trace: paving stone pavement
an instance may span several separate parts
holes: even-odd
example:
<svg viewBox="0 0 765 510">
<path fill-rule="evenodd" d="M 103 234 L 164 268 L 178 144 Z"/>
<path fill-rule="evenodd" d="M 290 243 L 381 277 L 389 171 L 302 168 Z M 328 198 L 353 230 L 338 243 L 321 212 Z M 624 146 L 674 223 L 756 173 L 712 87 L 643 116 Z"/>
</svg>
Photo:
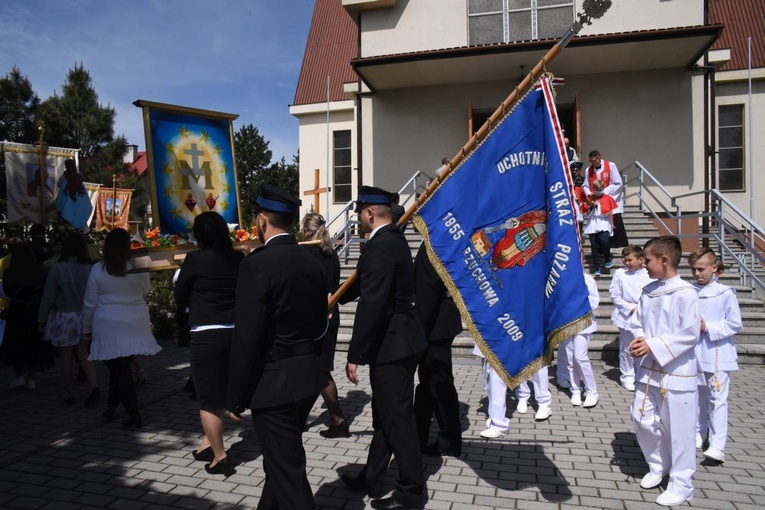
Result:
<svg viewBox="0 0 765 510">
<path fill-rule="evenodd" d="M 71 509 L 256 508 L 264 479 L 259 444 L 250 424 L 229 425 L 224 438 L 237 473 L 227 479 L 205 473 L 203 464 L 190 456 L 201 435 L 196 404 L 182 390 L 189 373 L 187 351 L 164 341 L 162 353 L 142 359 L 150 381 L 138 391 L 145 426 L 139 431 L 124 429 L 118 421 L 103 425 L 101 415 L 105 402 L 107 372 L 101 363 L 98 368 L 103 396 L 96 409 L 81 408 L 88 391 L 84 383 L 78 383 L 77 406 L 66 406 L 61 398 L 59 366 L 38 376 L 36 391 L 8 391 L 12 371 L 0 368 L 0 508 Z M 634 510 L 659 507 L 653 502 L 661 490 L 640 490 L 638 481 L 647 469 L 637 446 L 628 411 L 631 395 L 617 385 L 618 369 L 595 361 L 601 403 L 591 410 L 571 406 L 566 393 L 553 388 L 553 414 L 549 421 L 536 423 L 531 410 L 525 415 L 514 413 L 515 399 L 507 397 L 512 431 L 504 440 L 486 441 L 478 436 L 486 419 L 480 364 L 474 359 L 456 359 L 455 375 L 463 413 L 464 443 L 462 458 L 424 457 L 428 496 L 427 509 L 556 509 L 585 508 Z M 762 366 L 745 366 L 732 377 L 729 438 L 724 465 L 714 465 L 700 455 L 692 508 L 748 510 L 765 508 L 765 432 L 765 371 Z M 371 435 L 369 371 L 361 369 L 362 384 L 354 386 L 345 380 L 342 355 L 337 354 L 336 372 L 342 407 L 352 421 L 350 439 L 326 440 L 319 435 L 328 416 L 319 403 L 314 407 L 304 439 L 308 460 L 308 473 L 319 509 L 368 509 L 369 499 L 344 487 L 338 475 L 362 469 Z M 388 476 L 386 489 L 393 489 L 395 461 Z"/>
</svg>

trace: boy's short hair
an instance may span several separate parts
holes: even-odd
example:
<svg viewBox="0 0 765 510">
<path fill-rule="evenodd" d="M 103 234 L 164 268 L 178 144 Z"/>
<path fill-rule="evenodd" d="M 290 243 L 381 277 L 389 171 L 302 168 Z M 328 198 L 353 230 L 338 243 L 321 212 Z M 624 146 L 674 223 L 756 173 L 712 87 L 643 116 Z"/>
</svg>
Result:
<svg viewBox="0 0 765 510">
<path fill-rule="evenodd" d="M 718 273 L 722 273 L 726 270 L 726 266 L 722 260 L 718 255 L 716 258 L 717 271 Z"/>
<path fill-rule="evenodd" d="M 606 187 L 604 181 L 599 179 L 597 180 L 596 180 L 592 183 L 592 187 L 593 189 L 597 189 L 602 191 Z"/>
<path fill-rule="evenodd" d="M 632 255 L 636 258 L 645 258 L 643 249 L 636 245 L 631 244 L 625 247 L 624 247 L 621 253 L 622 258 Z"/>
<path fill-rule="evenodd" d="M 711 248 L 707 247 L 702 247 L 697 249 L 690 253 L 687 259 L 690 266 L 694 265 L 703 257 L 707 256 L 707 255 L 711 256 L 715 264 L 717 256 Z"/>
<path fill-rule="evenodd" d="M 682 258 L 682 246 L 678 237 L 666 235 L 650 239 L 644 246 L 644 251 L 646 251 L 650 248 L 658 257 L 667 256 L 674 269 L 678 268 Z"/>
</svg>

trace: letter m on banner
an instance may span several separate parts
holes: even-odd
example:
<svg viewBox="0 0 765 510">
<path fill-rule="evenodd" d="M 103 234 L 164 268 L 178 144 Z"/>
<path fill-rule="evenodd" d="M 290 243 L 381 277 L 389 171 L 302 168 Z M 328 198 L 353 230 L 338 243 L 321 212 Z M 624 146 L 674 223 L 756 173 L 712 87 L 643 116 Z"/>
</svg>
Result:
<svg viewBox="0 0 765 510">
<path fill-rule="evenodd" d="M 568 170 L 565 148 L 549 79 L 543 77 L 540 87 L 531 91 L 501 119 L 489 134 L 436 189 L 419 209 L 413 221 L 425 240 L 429 257 L 450 290 L 475 341 L 486 358 L 511 389 L 550 362 L 553 349 L 563 340 L 585 329 L 592 321 L 584 275 L 578 230 L 572 197 L 573 185 Z"/>
</svg>

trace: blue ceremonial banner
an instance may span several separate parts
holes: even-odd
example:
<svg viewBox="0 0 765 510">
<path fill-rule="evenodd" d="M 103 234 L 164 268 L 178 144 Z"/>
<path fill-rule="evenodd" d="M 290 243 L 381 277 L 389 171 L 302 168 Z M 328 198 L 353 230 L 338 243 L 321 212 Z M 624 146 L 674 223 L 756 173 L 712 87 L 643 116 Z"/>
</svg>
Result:
<svg viewBox="0 0 765 510">
<path fill-rule="evenodd" d="M 162 234 L 184 234 L 190 232 L 195 217 L 202 212 L 213 210 L 221 214 L 228 223 L 241 224 L 234 158 L 232 122 L 236 115 L 194 109 L 139 100 L 133 104 L 143 108 L 149 166 L 152 183 L 152 210 L 156 227 L 160 226 Z"/>
<path fill-rule="evenodd" d="M 550 361 L 552 351 L 558 343 L 586 328 L 592 321 L 584 275 L 577 222 L 572 202 L 573 186 L 568 170 L 565 148 L 549 80 L 544 78 L 539 87 L 528 94 L 459 165 L 421 206 L 414 221 L 425 240 L 431 259 L 452 293 L 466 323 L 482 353 L 510 387 L 516 386 Z"/>
</svg>

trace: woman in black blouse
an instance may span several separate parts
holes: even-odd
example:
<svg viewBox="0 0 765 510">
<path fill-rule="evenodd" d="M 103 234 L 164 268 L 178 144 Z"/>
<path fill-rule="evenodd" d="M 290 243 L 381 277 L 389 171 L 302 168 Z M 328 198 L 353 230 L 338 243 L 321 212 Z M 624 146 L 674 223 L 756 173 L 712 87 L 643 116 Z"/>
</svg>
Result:
<svg viewBox="0 0 765 510">
<path fill-rule="evenodd" d="M 233 249 L 226 222 L 220 214 L 210 211 L 196 216 L 192 230 L 200 249 L 187 254 L 180 271 L 174 290 L 177 305 L 182 309 L 189 308 L 189 325 L 191 330 L 190 355 L 192 377 L 200 408 L 200 418 L 205 435 L 199 447 L 193 453 L 194 459 L 208 462 L 204 468 L 210 473 L 221 473 L 228 477 L 233 471 L 227 458 L 223 443 L 223 420 L 225 412 L 230 349 L 233 336 L 236 287 L 239 266 L 244 254 Z"/>
</svg>

